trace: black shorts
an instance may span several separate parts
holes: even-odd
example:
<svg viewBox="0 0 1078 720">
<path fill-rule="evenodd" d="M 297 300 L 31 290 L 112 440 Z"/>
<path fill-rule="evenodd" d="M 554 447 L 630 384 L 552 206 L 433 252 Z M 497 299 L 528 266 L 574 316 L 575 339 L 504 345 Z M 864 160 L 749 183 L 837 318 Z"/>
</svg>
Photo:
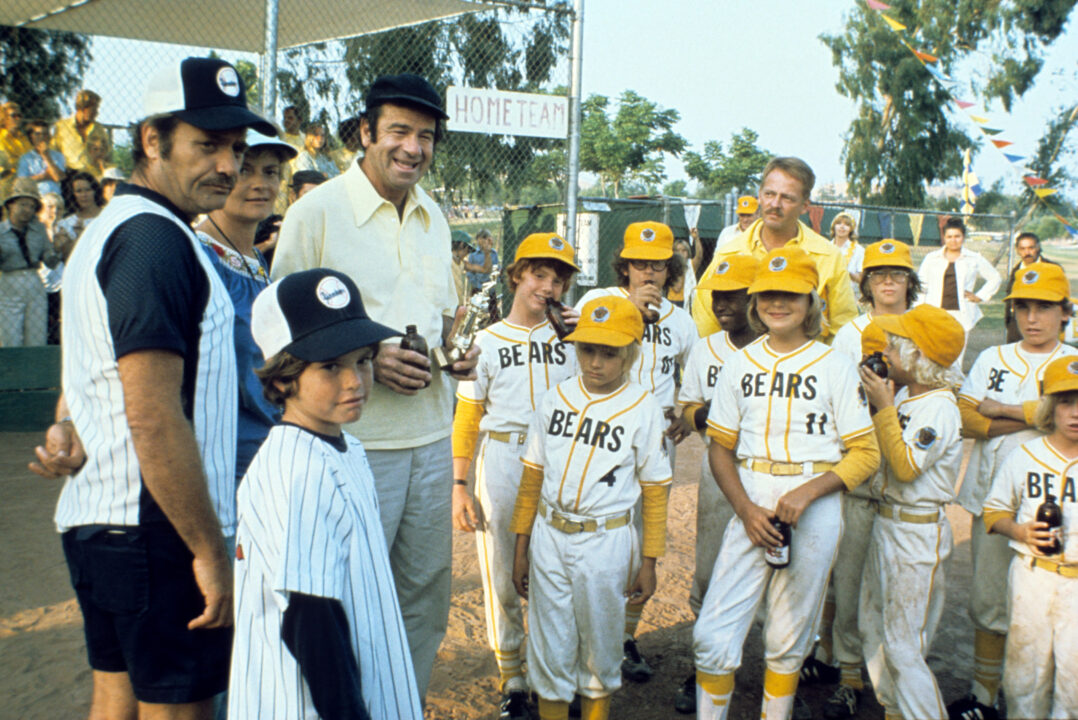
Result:
<svg viewBox="0 0 1078 720">
<path fill-rule="evenodd" d="M 193 577 L 192 555 L 170 524 L 163 523 L 136 527 L 90 526 L 74 528 L 61 535 L 72 582 L 82 611 L 90 667 L 101 672 L 128 672 L 136 698 L 141 702 L 171 704 L 191 703 L 209 698 L 227 689 L 232 628 L 187 630 L 187 624 L 204 611 L 204 599 Z"/>
</svg>

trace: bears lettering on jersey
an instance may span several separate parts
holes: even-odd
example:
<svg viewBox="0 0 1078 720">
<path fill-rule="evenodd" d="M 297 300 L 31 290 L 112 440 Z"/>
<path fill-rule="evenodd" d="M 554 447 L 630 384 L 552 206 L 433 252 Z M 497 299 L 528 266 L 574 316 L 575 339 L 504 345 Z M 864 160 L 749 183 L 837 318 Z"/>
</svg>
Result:
<svg viewBox="0 0 1078 720">
<path fill-rule="evenodd" d="M 559 409 L 553 409 L 547 431 L 548 435 L 572 438 L 574 443 L 579 443 L 595 447 L 600 447 L 612 452 L 620 450 L 625 430 L 622 425 L 612 425 L 603 421 L 585 417 L 578 427 L 574 431 L 574 426 L 578 413 L 573 411 L 566 412 Z"/>
<path fill-rule="evenodd" d="M 673 341 L 670 327 L 661 327 L 655 324 L 645 323 L 644 327 L 643 338 L 644 342 L 650 342 L 667 346 L 671 346 Z"/>
<path fill-rule="evenodd" d="M 529 355 L 528 360 L 524 359 L 522 345 L 516 345 L 498 348 L 499 363 L 501 368 L 506 368 L 512 366 L 524 366 L 529 362 L 534 363 L 564 366 L 566 359 L 565 346 L 561 343 L 554 344 L 543 342 L 529 341 Z"/>
<path fill-rule="evenodd" d="M 1005 369 L 991 368 L 989 374 L 987 389 L 987 391 L 994 392 L 1001 392 L 1003 383 L 1007 375 L 1010 371 Z"/>
<path fill-rule="evenodd" d="M 1029 499 L 1039 498 L 1047 494 L 1055 495 L 1062 501 L 1076 502 L 1075 478 L 1069 476 L 1064 479 L 1062 492 L 1057 491 L 1058 477 L 1052 473 L 1046 473 L 1028 472 L 1026 480 L 1026 494 Z"/>
<path fill-rule="evenodd" d="M 721 366 L 710 365 L 707 370 L 706 381 L 707 387 L 712 388 L 715 386 L 721 367 Z"/>
<path fill-rule="evenodd" d="M 815 375 L 809 375 L 803 376 L 797 373 L 786 373 L 780 372 L 768 373 L 747 373 L 742 377 L 740 385 L 745 397 L 755 397 L 778 396 L 784 398 L 792 397 L 805 400 L 813 400 L 816 396 L 816 387 L 817 379 Z"/>
</svg>

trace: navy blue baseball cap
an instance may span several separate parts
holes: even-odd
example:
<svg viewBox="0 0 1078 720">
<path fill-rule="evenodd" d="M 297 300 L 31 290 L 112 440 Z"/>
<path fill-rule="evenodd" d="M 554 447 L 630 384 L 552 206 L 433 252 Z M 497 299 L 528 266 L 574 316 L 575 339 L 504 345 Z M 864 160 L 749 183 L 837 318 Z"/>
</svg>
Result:
<svg viewBox="0 0 1078 720">
<path fill-rule="evenodd" d="M 294 273 L 274 282 L 259 293 L 252 306 L 252 333 L 266 360 L 283 351 L 308 362 L 326 362 L 354 350 L 403 334 L 370 319 L 364 307 L 358 288 L 348 276 L 335 270 L 319 268 Z"/>
<path fill-rule="evenodd" d="M 380 76 L 375 80 L 367 94 L 365 101 L 365 107 L 368 112 L 374 107 L 388 103 L 414 107 L 444 121 L 449 118 L 443 108 L 442 98 L 427 80 L 415 74 L 405 73 L 404 74 Z"/>
<path fill-rule="evenodd" d="M 149 80 L 143 100 L 143 117 L 172 115 L 189 124 L 204 130 L 219 131 L 241 128 L 252 128 L 265 135 L 273 137 L 278 133 L 273 125 L 247 107 L 245 85 L 234 67 L 222 59 L 190 57 L 175 65 L 164 66 Z"/>
</svg>

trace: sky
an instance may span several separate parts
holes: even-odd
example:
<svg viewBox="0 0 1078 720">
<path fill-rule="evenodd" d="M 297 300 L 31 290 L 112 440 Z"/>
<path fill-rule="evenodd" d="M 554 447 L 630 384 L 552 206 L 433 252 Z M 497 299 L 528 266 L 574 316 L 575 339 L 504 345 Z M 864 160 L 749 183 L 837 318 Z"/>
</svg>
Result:
<svg viewBox="0 0 1078 720">
<path fill-rule="evenodd" d="M 801 156 L 815 169 L 819 184 L 843 182 L 843 140 L 857 107 L 834 89 L 839 75 L 828 48 L 819 40 L 819 34 L 840 32 L 844 14 L 853 7 L 853 0 L 585 0 L 582 96 L 598 93 L 614 97 L 629 88 L 666 108 L 676 108 L 682 116 L 676 128 L 699 153 L 707 140 L 727 141 L 744 126 L 759 133 L 758 146 L 774 153 Z M 1064 33 L 1050 49 L 1036 85 L 1007 115 L 1000 107 L 987 109 L 993 125 L 1008 131 L 1000 137 L 1016 142 L 1008 151 L 1023 155 L 1033 150 L 1047 120 L 1062 106 L 1078 102 L 1078 14 L 1075 10 Z M 123 124 L 138 114 L 138 92 L 156 65 L 205 50 L 98 38 L 94 45 L 95 60 L 84 83 L 108 98 L 123 96 L 123 100 L 103 104 L 101 120 Z M 973 166 L 985 188 L 1001 177 L 1009 190 L 1018 190 L 1021 176 L 989 145 L 976 158 Z M 972 135 L 982 137 L 965 115 L 952 105 L 947 112 Z M 666 157 L 668 179 L 687 179 L 679 159 Z M 964 70 L 973 73 L 987 60 L 975 57 Z M 224 52 L 226 59 L 257 57 Z M 1078 146 L 1078 138 L 1072 138 L 1071 148 Z"/>
</svg>

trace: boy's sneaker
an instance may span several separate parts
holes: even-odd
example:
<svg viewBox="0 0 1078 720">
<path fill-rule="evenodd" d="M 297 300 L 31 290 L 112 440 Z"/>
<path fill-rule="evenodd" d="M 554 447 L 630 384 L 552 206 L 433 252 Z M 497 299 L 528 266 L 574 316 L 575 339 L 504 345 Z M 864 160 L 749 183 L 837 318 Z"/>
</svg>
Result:
<svg viewBox="0 0 1078 720">
<path fill-rule="evenodd" d="M 674 706 L 677 712 L 683 714 L 692 714 L 696 712 L 696 691 L 695 672 L 692 672 L 679 687 L 676 694 Z"/>
<path fill-rule="evenodd" d="M 948 705 L 947 710 L 950 720 L 998 720 L 999 715 L 996 708 L 979 702 L 974 694 L 970 694 Z"/>
<path fill-rule="evenodd" d="M 582 713 L 581 697 L 579 694 L 575 694 L 571 702 L 570 702 L 568 714 L 570 718 L 580 718 Z"/>
<path fill-rule="evenodd" d="M 630 637 L 624 641 L 623 648 L 624 653 L 621 668 L 623 676 L 635 683 L 645 683 L 652 677 L 653 672 L 649 665 L 639 651 L 635 639 Z"/>
<path fill-rule="evenodd" d="M 847 685 L 840 685 L 830 698 L 825 703 L 823 711 L 826 720 L 843 720 L 854 716 L 857 712 L 861 693 L 854 688 Z"/>
<path fill-rule="evenodd" d="M 820 684 L 836 684 L 840 681 L 841 672 L 839 668 L 823 662 L 810 655 L 804 662 L 800 671 L 800 683 L 805 685 Z"/>
<path fill-rule="evenodd" d="M 500 707 L 499 720 L 530 720 L 531 716 L 528 707 L 528 693 L 525 691 L 514 691 L 503 695 L 502 701 Z"/>
</svg>

